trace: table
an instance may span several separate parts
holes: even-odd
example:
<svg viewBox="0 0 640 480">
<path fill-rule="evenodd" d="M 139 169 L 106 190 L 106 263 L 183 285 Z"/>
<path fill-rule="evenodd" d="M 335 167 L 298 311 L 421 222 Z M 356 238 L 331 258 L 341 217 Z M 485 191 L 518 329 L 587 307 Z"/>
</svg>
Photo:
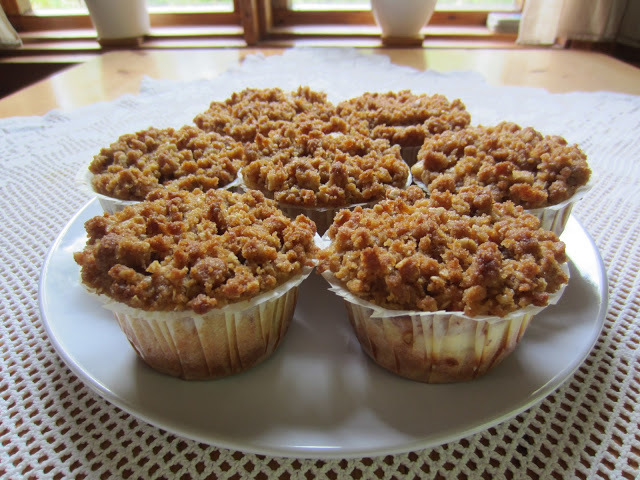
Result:
<svg viewBox="0 0 640 480">
<path fill-rule="evenodd" d="M 398 476 L 449 478 L 636 478 L 640 469 L 640 341 L 640 284 L 636 274 L 640 266 L 640 212 L 639 183 L 640 109 L 640 70 L 599 53 L 546 49 L 473 50 L 424 48 L 363 50 L 359 53 L 385 55 L 395 64 L 442 72 L 469 70 L 481 74 L 491 86 L 541 87 L 566 96 L 552 97 L 576 108 L 589 102 L 575 101 L 576 92 L 618 92 L 600 97 L 607 110 L 618 112 L 611 124 L 630 128 L 625 136 L 612 127 L 602 148 L 611 158 L 610 172 L 598 162 L 599 185 L 578 215 L 601 251 L 609 280 L 609 309 L 602 332 L 589 358 L 565 384 L 541 402 L 510 420 L 456 441 L 417 451 L 372 457 L 340 459 L 283 458 L 218 448 L 170 434 L 126 413 L 95 394 L 70 371 L 51 346 L 38 312 L 38 277 L 48 247 L 74 211 L 86 200 L 73 189 L 71 163 L 56 167 L 54 158 L 72 154 L 80 145 L 68 144 L 50 152 L 39 152 L 33 174 L 22 174 L 21 164 L 33 165 L 30 152 L 34 145 L 25 145 L 16 138 L 36 138 L 33 132 L 42 131 L 42 141 L 55 146 L 56 124 L 64 125 L 66 113 L 138 92 L 145 76 L 168 80 L 213 79 L 239 64 L 249 55 L 280 56 L 282 49 L 228 49 L 200 51 L 114 51 L 57 74 L 0 101 L 0 163 L 7 173 L 0 182 L 2 299 L 0 339 L 2 379 L 0 383 L 1 423 L 0 475 L 11 478 L 241 478 L 248 476 L 259 478 L 394 478 Z M 599 160 L 602 151 L 585 137 L 585 143 Z M 597 108 L 584 107 L 583 118 L 600 114 Z M 559 118 L 551 116 L 554 125 L 563 125 Z"/>
<path fill-rule="evenodd" d="M 179 51 L 121 51 L 106 53 L 91 61 L 66 70 L 31 86 L 27 89 L 4 98 L 0 104 L 0 118 L 21 115 L 41 115 L 54 108 L 71 108 L 116 98 L 123 94 L 137 92 L 143 76 L 172 79 L 211 78 L 242 61 L 246 56 L 259 52 L 265 55 L 279 54 L 280 49 L 223 49 L 212 52 L 207 50 Z M 552 92 L 595 91 L 602 89 L 638 95 L 640 91 L 637 68 L 602 54 L 591 52 L 541 49 L 517 50 L 420 49 L 376 49 L 377 54 L 382 52 L 398 64 L 421 69 L 448 71 L 469 69 L 480 72 L 491 84 L 537 87 L 545 88 Z"/>
</svg>

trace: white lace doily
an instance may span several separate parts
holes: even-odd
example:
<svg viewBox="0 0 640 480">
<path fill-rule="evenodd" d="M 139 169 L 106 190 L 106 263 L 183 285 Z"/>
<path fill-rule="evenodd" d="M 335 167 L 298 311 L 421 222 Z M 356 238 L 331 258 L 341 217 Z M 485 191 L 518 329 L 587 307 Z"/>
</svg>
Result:
<svg viewBox="0 0 640 480">
<path fill-rule="evenodd" d="M 360 54 L 352 50 L 300 49 L 269 57 L 251 56 L 239 67 L 211 80 L 181 82 L 144 79 L 140 94 L 68 111 L 53 111 L 41 117 L 0 119 L 0 225 L 1 314 L 0 476 L 7 478 L 272 478 L 385 478 L 424 476 L 446 478 L 519 478 L 526 475 L 544 478 L 636 478 L 640 462 L 640 275 L 640 97 L 609 92 L 552 94 L 540 89 L 489 86 L 476 72 L 421 72 L 391 64 L 387 58 Z M 384 457 L 343 460 L 314 460 L 275 458 L 225 450 L 179 438 L 131 417 L 85 387 L 56 354 L 43 328 L 38 309 L 38 278 L 45 254 L 62 227 L 90 197 L 73 185 L 77 170 L 85 168 L 93 155 L 120 135 L 151 126 L 179 126 L 189 122 L 213 100 L 221 100 L 242 87 L 278 87 L 295 90 L 299 84 L 326 91 L 333 102 L 367 91 L 410 90 L 463 99 L 475 124 L 511 120 L 549 134 L 559 134 L 583 148 L 598 183 L 572 211 L 594 238 L 606 265 L 609 282 L 610 305 L 603 332 L 588 360 L 568 382 L 538 405 L 510 421 L 459 441 L 426 450 Z"/>
</svg>

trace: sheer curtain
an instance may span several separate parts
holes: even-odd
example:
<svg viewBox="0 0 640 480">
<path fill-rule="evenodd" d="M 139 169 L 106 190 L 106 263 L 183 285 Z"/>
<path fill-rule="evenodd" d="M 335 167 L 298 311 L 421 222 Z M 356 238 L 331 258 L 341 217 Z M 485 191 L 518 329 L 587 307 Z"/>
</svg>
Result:
<svg viewBox="0 0 640 480">
<path fill-rule="evenodd" d="M 620 26 L 628 1 L 632 2 L 636 0 L 526 0 L 523 10 L 518 39 L 518 43 L 547 45 L 552 44 L 560 37 L 574 40 L 597 41 L 605 41 L 614 40 Z"/>
<path fill-rule="evenodd" d="M 1 6 L 0 7 L 0 47 L 17 47 L 22 44 L 21 40 L 17 33 L 9 21 Z"/>
</svg>

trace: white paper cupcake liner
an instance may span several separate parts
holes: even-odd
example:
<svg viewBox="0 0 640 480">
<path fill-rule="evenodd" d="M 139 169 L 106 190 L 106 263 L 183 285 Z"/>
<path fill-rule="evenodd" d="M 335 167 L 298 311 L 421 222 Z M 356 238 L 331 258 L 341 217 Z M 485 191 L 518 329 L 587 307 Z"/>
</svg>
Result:
<svg viewBox="0 0 640 480">
<path fill-rule="evenodd" d="M 76 179 L 76 185 L 84 192 L 94 196 L 97 198 L 104 212 L 113 214 L 122 210 L 129 205 L 134 205 L 141 202 L 137 200 L 122 200 L 99 193 L 95 191 L 91 183 L 91 179 L 93 175 L 88 169 L 80 171 Z M 228 189 L 233 191 L 239 184 L 241 179 L 237 175 L 236 179 L 228 184 L 218 188 L 223 189 Z"/>
<path fill-rule="evenodd" d="M 466 381 L 483 375 L 496 366 L 514 350 L 522 338 L 533 317 L 548 306 L 559 302 L 566 285 L 550 297 L 548 305 L 542 307 L 530 306 L 511 313 L 504 317 L 490 316 L 471 317 L 459 312 L 439 311 L 435 312 L 405 311 L 385 309 L 352 295 L 331 272 L 324 272 L 323 276 L 329 282 L 331 291 L 343 298 L 350 323 L 363 350 L 375 363 L 393 373 L 412 380 L 428 383 L 444 383 Z M 568 276 L 569 271 L 565 264 L 564 268 Z"/>
<path fill-rule="evenodd" d="M 140 358 L 156 371 L 188 380 L 214 379 L 240 373 L 258 364 L 273 354 L 287 331 L 295 310 L 299 285 L 312 271 L 314 267 L 305 267 L 302 272 L 276 288 L 246 301 L 233 304 L 201 314 L 190 311 L 151 312 L 131 307 L 113 300 L 105 295 L 92 294 L 100 299 L 104 307 L 112 311 L 122 330 Z"/>
<path fill-rule="evenodd" d="M 592 188 L 593 182 L 590 180 L 587 184 L 578 188 L 572 197 L 561 203 L 547 207 L 525 210 L 529 213 L 537 217 L 540 221 L 540 227 L 553 232 L 559 236 L 562 234 L 571 214 L 574 205 L 586 195 Z"/>
<path fill-rule="evenodd" d="M 525 209 L 526 212 L 533 215 L 540 220 L 540 228 L 554 232 L 558 237 L 562 234 L 571 214 L 574 205 L 586 195 L 591 189 L 594 181 L 590 180 L 587 184 L 578 188 L 572 197 L 558 204 L 540 208 L 532 209 Z M 413 182 L 428 194 L 430 189 L 421 181 L 415 178 Z"/>
</svg>

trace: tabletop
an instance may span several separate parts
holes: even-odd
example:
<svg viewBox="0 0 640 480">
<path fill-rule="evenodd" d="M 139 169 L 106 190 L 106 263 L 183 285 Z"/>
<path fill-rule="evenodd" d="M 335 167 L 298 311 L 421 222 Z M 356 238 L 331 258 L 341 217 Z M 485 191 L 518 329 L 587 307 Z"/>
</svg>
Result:
<svg viewBox="0 0 640 480">
<path fill-rule="evenodd" d="M 0 181 L 2 304 L 0 312 L 1 390 L 0 476 L 6 478 L 395 478 L 402 476 L 439 478 L 638 478 L 640 467 L 640 282 L 637 278 L 640 261 L 640 70 L 600 53 L 550 49 L 364 49 L 347 53 L 309 49 L 298 51 L 255 48 L 181 51 L 112 51 L 0 99 L 0 162 L 5 173 Z M 601 319 L 590 306 L 594 299 L 574 297 L 557 316 L 576 322 L 574 336 L 584 336 L 579 312 L 595 337 L 587 350 L 576 365 L 541 389 L 545 395 L 514 405 L 512 413 L 476 421 L 473 428 L 421 442 L 421 432 L 400 447 L 363 453 L 305 454 L 305 450 L 268 449 L 192 436 L 177 422 L 160 422 L 107 391 L 99 378 L 90 378 L 72 355 L 64 355 L 50 319 L 43 318 L 43 287 L 74 301 L 70 280 L 62 275 L 45 284 L 41 269 L 52 261 L 47 254 L 61 231 L 91 198 L 77 186 L 76 177 L 91 155 L 119 134 L 154 123 L 184 122 L 216 95 L 222 97 L 242 84 L 284 83 L 286 87 L 302 81 L 346 94 L 360 90 L 368 78 L 376 88 L 410 88 L 461 96 L 477 122 L 499 121 L 505 115 L 579 144 L 588 155 L 595 183 L 574 210 L 583 243 L 593 245 L 594 270 L 607 278 L 597 304 L 607 307 Z M 77 347 L 102 370 L 121 361 L 90 350 L 101 342 L 87 338 L 89 347 Z M 479 390 L 478 402 L 496 402 L 501 393 Z M 579 276 L 591 257 L 573 258 Z M 384 425 L 394 439 L 404 434 L 398 425 Z M 383 411 L 372 411 L 380 423 L 392 423 Z M 528 350 L 535 353 L 536 335 L 530 336 Z M 570 330 L 553 332 L 556 344 Z M 583 278 L 585 290 L 595 279 Z M 407 408 L 421 408 L 408 398 Z"/>
<path fill-rule="evenodd" d="M 123 94 L 137 92 L 143 76 L 170 79 L 209 78 L 220 74 L 252 54 L 274 55 L 280 53 L 281 49 L 248 49 L 235 49 L 176 51 L 119 51 L 104 54 L 91 61 L 66 70 L 5 98 L 0 101 L 0 118 L 19 115 L 41 115 L 54 108 L 72 108 L 100 101 L 111 100 Z M 473 70 L 482 74 L 491 84 L 536 87 L 541 87 L 553 92 L 587 91 L 608 90 L 638 95 L 640 91 L 637 68 L 608 56 L 593 52 L 541 49 L 514 50 L 486 49 L 376 49 L 375 53 L 382 53 L 390 58 L 395 64 L 439 71 Z M 374 52 L 370 48 L 362 52 Z"/>
</svg>

